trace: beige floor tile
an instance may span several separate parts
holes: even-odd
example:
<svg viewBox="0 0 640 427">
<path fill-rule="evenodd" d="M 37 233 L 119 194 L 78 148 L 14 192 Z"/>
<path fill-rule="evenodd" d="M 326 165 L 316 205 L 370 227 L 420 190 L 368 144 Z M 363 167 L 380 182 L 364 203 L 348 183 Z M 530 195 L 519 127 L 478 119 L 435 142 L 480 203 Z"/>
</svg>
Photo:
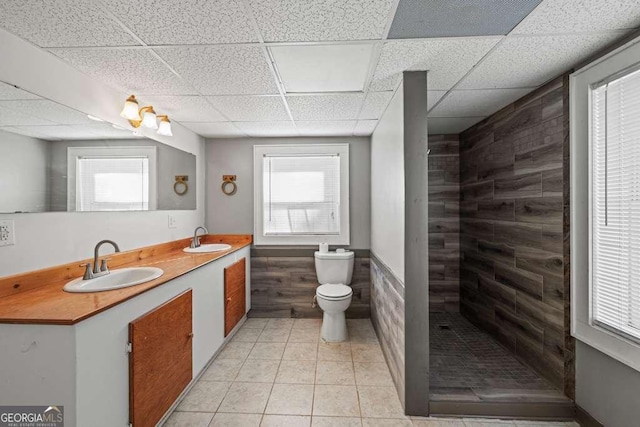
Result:
<svg viewBox="0 0 640 427">
<path fill-rule="evenodd" d="M 246 361 L 240 370 L 235 380 L 239 382 L 250 382 L 273 383 L 277 374 L 280 361 L 276 360 L 248 359 Z"/>
<path fill-rule="evenodd" d="M 260 359 L 279 360 L 281 359 L 285 349 L 286 343 L 256 343 L 250 353 L 247 359 Z"/>
<path fill-rule="evenodd" d="M 280 415 L 264 415 L 262 422 L 260 425 L 262 427 L 310 427 L 311 417 L 309 416 L 302 416 Z"/>
<path fill-rule="evenodd" d="M 213 413 L 195 412 L 174 412 L 167 420 L 164 425 L 166 427 L 207 427 L 213 417 Z"/>
<path fill-rule="evenodd" d="M 272 384 L 266 383 L 246 383 L 236 382 L 231 385 L 217 412 L 246 413 L 262 414 L 263 413 L 271 391 Z"/>
<path fill-rule="evenodd" d="M 310 360 L 282 360 L 279 367 L 275 382 L 278 383 L 301 384 L 314 384 L 315 380 L 316 366 L 316 361 Z"/>
<path fill-rule="evenodd" d="M 181 402 L 177 408 L 177 411 L 204 412 L 216 412 L 219 406 L 231 384 L 230 382 L 221 382 L 199 381 L 194 385 L 186 396 Z"/>
<path fill-rule="evenodd" d="M 412 422 L 414 427 L 465 427 L 464 422 L 460 419 L 434 418 L 413 418 Z"/>
<path fill-rule="evenodd" d="M 515 427 L 579 427 L 579 424 L 575 422 L 550 422 L 528 421 L 514 421 Z M 487 420 L 482 420 L 485 422 Z"/>
<path fill-rule="evenodd" d="M 313 416 L 312 423 L 312 427 L 362 427 L 362 423 L 360 418 L 350 417 L 323 417 Z"/>
<path fill-rule="evenodd" d="M 292 327 L 295 319 L 289 318 L 271 318 L 273 319 L 269 319 L 269 321 L 265 327 L 266 328 L 271 329 L 275 328 L 276 329 L 286 329 L 291 330 Z"/>
<path fill-rule="evenodd" d="M 231 341 L 234 342 L 249 342 L 253 343 L 256 342 L 262 331 L 261 329 L 250 328 L 242 327 L 233 337 Z"/>
<path fill-rule="evenodd" d="M 242 327 L 244 328 L 248 328 L 263 329 L 266 325 L 268 323 L 269 319 L 265 318 L 248 318 L 245 322 Z"/>
<path fill-rule="evenodd" d="M 354 385 L 355 385 L 355 379 L 353 367 L 353 362 L 335 361 L 318 361 L 316 372 L 316 384 Z"/>
<path fill-rule="evenodd" d="M 474 420 L 464 420 L 464 426 L 467 427 L 513 427 L 517 425 L 511 421 L 499 420 L 487 420 L 485 419 L 476 421 Z M 554 423 L 550 423 L 548 426 L 547 423 L 540 423 L 535 426 L 540 427 L 554 427 Z M 555 424 L 555 426 L 565 426 L 562 422 L 561 424 Z"/>
<path fill-rule="evenodd" d="M 210 426 L 211 427 L 259 427 L 262 416 L 261 414 L 244 414 L 222 413 L 217 413 L 214 418 Z"/>
<path fill-rule="evenodd" d="M 271 329 L 265 328 L 257 339 L 258 342 L 287 342 L 289 338 L 290 329 L 285 329 L 277 328 Z"/>
<path fill-rule="evenodd" d="M 410 419 L 391 419 L 365 418 L 362 419 L 363 427 L 412 427 L 413 425 Z"/>
<path fill-rule="evenodd" d="M 405 418 L 404 411 L 399 400 L 395 387 L 382 387 L 358 386 L 358 392 L 362 416 L 368 418 Z"/>
<path fill-rule="evenodd" d="M 295 329 L 295 325 L 289 336 L 288 342 L 310 342 L 317 343 L 320 338 L 320 334 L 319 329 Z"/>
<path fill-rule="evenodd" d="M 296 343 L 288 342 L 283 356 L 283 360 L 317 360 L 318 346 L 316 343 Z"/>
<path fill-rule="evenodd" d="M 243 363 L 243 359 L 215 359 L 203 374 L 200 379 L 203 381 L 233 381 L 240 369 Z"/>
<path fill-rule="evenodd" d="M 266 409 L 265 414 L 294 415 L 311 415 L 313 403 L 314 385 L 286 384 L 274 384 Z"/>
<path fill-rule="evenodd" d="M 386 363 L 376 363 L 354 362 L 356 383 L 359 385 L 372 386 L 394 386 L 388 367 Z"/>
<path fill-rule="evenodd" d="M 318 318 L 319 319 L 295 319 L 293 326 L 293 330 L 304 329 L 316 329 L 319 333 L 322 323 L 322 319 Z"/>
<path fill-rule="evenodd" d="M 351 346 L 349 342 L 335 343 L 330 343 L 320 342 L 318 349 L 318 360 L 337 361 L 352 361 Z"/>
<path fill-rule="evenodd" d="M 358 402 L 358 397 L 356 387 L 352 386 L 328 385 L 316 385 L 315 390 L 313 412 L 314 416 L 331 416 L 360 417 L 360 412 Z"/>
<path fill-rule="evenodd" d="M 217 359 L 245 359 L 252 349 L 254 345 L 253 343 L 229 341 L 217 357 Z"/>
<path fill-rule="evenodd" d="M 351 343 L 351 348 L 354 362 L 376 362 L 381 363 L 385 362 L 384 356 L 380 347 L 377 343 Z"/>
</svg>

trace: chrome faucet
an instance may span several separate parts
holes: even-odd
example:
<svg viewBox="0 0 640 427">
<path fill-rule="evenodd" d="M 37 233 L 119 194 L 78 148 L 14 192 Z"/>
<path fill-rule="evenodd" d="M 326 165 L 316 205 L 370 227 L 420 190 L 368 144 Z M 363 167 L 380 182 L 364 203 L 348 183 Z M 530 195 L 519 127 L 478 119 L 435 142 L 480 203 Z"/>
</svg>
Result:
<svg viewBox="0 0 640 427">
<path fill-rule="evenodd" d="M 93 269 L 91 263 L 82 264 L 85 268 L 85 272 L 83 276 L 83 280 L 88 280 L 109 274 L 110 272 L 107 263 L 108 259 L 103 259 L 98 267 L 99 255 L 99 250 L 102 245 L 106 243 L 111 244 L 114 248 L 116 253 L 120 252 L 120 248 L 114 241 L 110 240 L 103 240 L 98 242 L 94 250 L 94 254 Z"/>
<path fill-rule="evenodd" d="M 208 234 L 208 230 L 204 226 L 200 226 L 195 229 L 194 234 L 193 240 L 191 241 L 190 248 L 197 248 L 201 246 L 200 240 L 198 236 L 198 232 L 199 230 L 203 230 L 206 234 Z"/>
</svg>

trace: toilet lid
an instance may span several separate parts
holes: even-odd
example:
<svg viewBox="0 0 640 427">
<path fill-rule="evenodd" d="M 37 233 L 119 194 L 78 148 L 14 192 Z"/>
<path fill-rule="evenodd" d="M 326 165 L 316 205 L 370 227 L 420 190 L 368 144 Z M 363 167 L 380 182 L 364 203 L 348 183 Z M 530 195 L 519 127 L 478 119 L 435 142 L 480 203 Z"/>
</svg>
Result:
<svg viewBox="0 0 640 427">
<path fill-rule="evenodd" d="M 351 295 L 353 291 L 350 287 L 343 284 L 325 284 L 318 287 L 316 291 L 318 295 L 327 298 L 333 299 L 337 299 L 347 297 Z"/>
</svg>

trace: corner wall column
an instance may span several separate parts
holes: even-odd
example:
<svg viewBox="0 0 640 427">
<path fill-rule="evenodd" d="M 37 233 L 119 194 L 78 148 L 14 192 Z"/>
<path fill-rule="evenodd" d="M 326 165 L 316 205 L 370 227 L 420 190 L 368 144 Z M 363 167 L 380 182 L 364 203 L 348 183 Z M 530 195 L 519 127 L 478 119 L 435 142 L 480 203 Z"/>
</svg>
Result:
<svg viewBox="0 0 640 427">
<path fill-rule="evenodd" d="M 424 416 L 429 415 L 429 319 L 428 260 L 428 178 L 427 71 L 404 72 L 404 151 L 405 173 L 405 380 L 405 411 L 407 415 Z"/>
</svg>

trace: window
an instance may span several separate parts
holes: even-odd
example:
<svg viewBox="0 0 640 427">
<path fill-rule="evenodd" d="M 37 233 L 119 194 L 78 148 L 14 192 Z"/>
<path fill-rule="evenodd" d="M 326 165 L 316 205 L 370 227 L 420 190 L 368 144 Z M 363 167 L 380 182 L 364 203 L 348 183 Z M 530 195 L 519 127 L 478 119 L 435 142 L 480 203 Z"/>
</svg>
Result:
<svg viewBox="0 0 640 427">
<path fill-rule="evenodd" d="M 635 40 L 575 72 L 570 76 L 570 126 L 571 148 L 570 156 L 571 194 L 570 207 L 571 263 L 571 331 L 576 338 L 640 372 L 640 62 L 640 43 Z"/>
<path fill-rule="evenodd" d="M 348 144 L 309 145 L 254 146 L 255 210 L 255 244 L 275 245 L 286 244 L 316 244 L 323 242 L 334 244 L 349 244 L 348 167 Z"/>
<path fill-rule="evenodd" d="M 69 189 L 69 196 L 68 203 L 70 210 L 86 212 L 107 211 L 130 211 L 151 210 L 156 208 L 155 181 L 156 152 L 155 147 L 126 147 L 122 148 L 112 147 L 72 147 L 68 149 Z"/>
<path fill-rule="evenodd" d="M 640 341 L 640 71 L 637 70 L 602 83 L 591 90 L 592 188 L 591 196 L 592 246 L 591 269 L 592 291 L 591 306 L 593 323 L 636 341 Z"/>
</svg>

